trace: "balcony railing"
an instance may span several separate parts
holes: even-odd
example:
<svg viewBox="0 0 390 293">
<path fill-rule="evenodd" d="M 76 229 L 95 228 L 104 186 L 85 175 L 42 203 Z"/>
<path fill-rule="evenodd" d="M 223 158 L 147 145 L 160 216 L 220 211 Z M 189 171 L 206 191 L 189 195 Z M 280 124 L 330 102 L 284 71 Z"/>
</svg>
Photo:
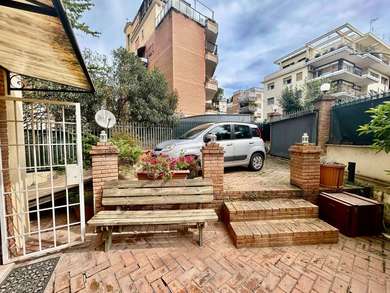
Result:
<svg viewBox="0 0 390 293">
<path fill-rule="evenodd" d="M 206 42 L 206 49 L 207 51 L 212 53 L 213 54 L 217 55 L 218 53 L 218 46 L 215 44 L 211 42 L 207 41 Z"/>
<path fill-rule="evenodd" d="M 167 15 L 171 8 L 173 8 L 182 13 L 191 19 L 197 22 L 203 26 L 206 26 L 207 22 L 207 19 L 214 19 L 214 11 L 213 11 L 199 1 L 197 0 L 193 0 L 193 8 L 188 2 L 181 0 L 168 0 L 156 18 L 156 28 L 160 24 L 166 15 Z M 202 11 L 206 9 L 206 12 L 202 13 L 197 10 L 197 7 L 201 7 Z"/>
</svg>

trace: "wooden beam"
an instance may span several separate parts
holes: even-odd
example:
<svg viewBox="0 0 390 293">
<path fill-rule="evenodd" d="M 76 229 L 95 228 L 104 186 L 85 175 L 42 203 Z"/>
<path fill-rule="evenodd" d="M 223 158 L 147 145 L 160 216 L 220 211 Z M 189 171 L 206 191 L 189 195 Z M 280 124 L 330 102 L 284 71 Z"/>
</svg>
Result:
<svg viewBox="0 0 390 293">
<path fill-rule="evenodd" d="M 4 6 L 16 9 L 27 11 L 29 12 L 41 14 L 49 16 L 57 17 L 58 15 L 57 11 L 55 9 L 45 5 L 40 5 L 40 6 L 24 3 L 11 0 L 3 0 L 0 4 L 0 6 Z"/>
</svg>

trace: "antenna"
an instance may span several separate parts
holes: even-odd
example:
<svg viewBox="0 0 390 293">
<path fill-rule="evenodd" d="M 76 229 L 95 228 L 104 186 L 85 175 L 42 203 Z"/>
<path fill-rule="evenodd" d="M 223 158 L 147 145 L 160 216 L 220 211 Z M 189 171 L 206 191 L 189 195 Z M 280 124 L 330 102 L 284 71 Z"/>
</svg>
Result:
<svg viewBox="0 0 390 293">
<path fill-rule="evenodd" d="M 116 119 L 114 115 L 109 111 L 104 109 L 100 109 L 95 115 L 95 120 L 97 124 L 101 127 L 105 129 L 101 131 L 100 138 L 100 142 L 103 143 L 107 143 L 107 133 L 106 131 L 111 128 L 116 124 Z"/>
<path fill-rule="evenodd" d="M 373 23 L 377 21 L 379 18 L 377 17 L 373 18 L 371 18 L 370 21 L 370 32 L 373 33 L 374 32 L 374 28 Z"/>
</svg>

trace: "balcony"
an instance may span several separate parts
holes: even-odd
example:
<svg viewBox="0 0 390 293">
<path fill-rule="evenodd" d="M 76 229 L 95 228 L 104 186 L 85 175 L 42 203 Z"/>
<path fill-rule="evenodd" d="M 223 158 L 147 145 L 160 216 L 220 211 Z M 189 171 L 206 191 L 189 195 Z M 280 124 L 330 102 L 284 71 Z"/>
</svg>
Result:
<svg viewBox="0 0 390 293">
<path fill-rule="evenodd" d="M 378 78 L 375 77 L 369 74 L 367 70 L 363 71 L 361 68 L 353 66 L 351 63 L 343 61 L 340 67 L 338 60 L 335 61 L 328 66 L 324 66 L 320 69 L 318 68 L 313 70 L 314 77 L 307 82 L 311 82 L 323 79 L 328 79 L 331 81 L 338 80 L 342 80 L 362 86 L 366 86 L 366 85 L 379 82 Z"/>
<path fill-rule="evenodd" d="M 349 46 L 346 45 L 340 48 L 327 50 L 323 52 L 318 52 L 315 56 L 315 58 L 309 61 L 307 65 L 314 67 L 322 66 L 336 61 L 342 59 L 346 60 L 360 67 L 365 68 L 369 67 L 382 73 L 386 75 L 390 75 L 390 66 L 389 61 L 385 60 L 385 59 L 370 53 L 361 52 L 361 54 L 357 53 Z"/>
<path fill-rule="evenodd" d="M 210 42 L 215 43 L 217 39 L 218 35 L 218 29 L 219 31 L 218 25 L 215 21 L 211 19 L 207 19 L 206 24 L 206 40 Z"/>
<path fill-rule="evenodd" d="M 239 109 L 240 114 L 251 114 L 255 113 L 258 109 L 258 107 L 257 106 L 253 104 L 249 104 L 249 105 L 241 107 L 240 105 L 240 111 Z"/>
<path fill-rule="evenodd" d="M 155 24 L 156 28 L 162 21 L 172 8 L 186 16 L 195 21 L 204 27 L 208 28 L 208 21 L 214 22 L 214 11 L 209 8 L 202 3 L 198 0 L 186 1 L 182 0 L 167 0 L 164 6 L 158 15 L 156 17 Z"/>
<path fill-rule="evenodd" d="M 206 101 L 209 101 L 213 99 L 218 89 L 218 84 L 217 80 L 213 79 L 209 79 L 205 84 L 206 97 Z"/>
<path fill-rule="evenodd" d="M 206 52 L 205 56 L 206 62 L 206 76 L 207 78 L 211 78 L 214 74 L 218 63 L 217 46 L 216 44 L 212 43 L 206 41 L 205 48 L 206 46 Z"/>
</svg>

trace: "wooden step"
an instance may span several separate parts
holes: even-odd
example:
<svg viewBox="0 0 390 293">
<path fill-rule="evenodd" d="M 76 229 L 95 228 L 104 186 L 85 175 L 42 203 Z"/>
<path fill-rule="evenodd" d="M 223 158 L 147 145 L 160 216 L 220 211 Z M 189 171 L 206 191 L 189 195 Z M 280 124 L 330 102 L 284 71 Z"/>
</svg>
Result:
<svg viewBox="0 0 390 293">
<path fill-rule="evenodd" d="M 230 235 L 232 236 L 233 242 L 237 248 L 246 247 L 263 247 L 276 246 L 299 245 L 330 243 L 338 243 L 338 230 L 320 219 L 310 219 L 295 219 L 273 220 L 258 221 L 232 222 L 228 225 Z"/>
<path fill-rule="evenodd" d="M 227 222 L 234 221 L 264 220 L 290 219 L 295 218 L 318 218 L 318 207 L 315 205 L 303 199 L 284 199 L 278 198 L 276 199 L 257 201 L 241 201 L 225 202 L 225 218 Z"/>
</svg>

